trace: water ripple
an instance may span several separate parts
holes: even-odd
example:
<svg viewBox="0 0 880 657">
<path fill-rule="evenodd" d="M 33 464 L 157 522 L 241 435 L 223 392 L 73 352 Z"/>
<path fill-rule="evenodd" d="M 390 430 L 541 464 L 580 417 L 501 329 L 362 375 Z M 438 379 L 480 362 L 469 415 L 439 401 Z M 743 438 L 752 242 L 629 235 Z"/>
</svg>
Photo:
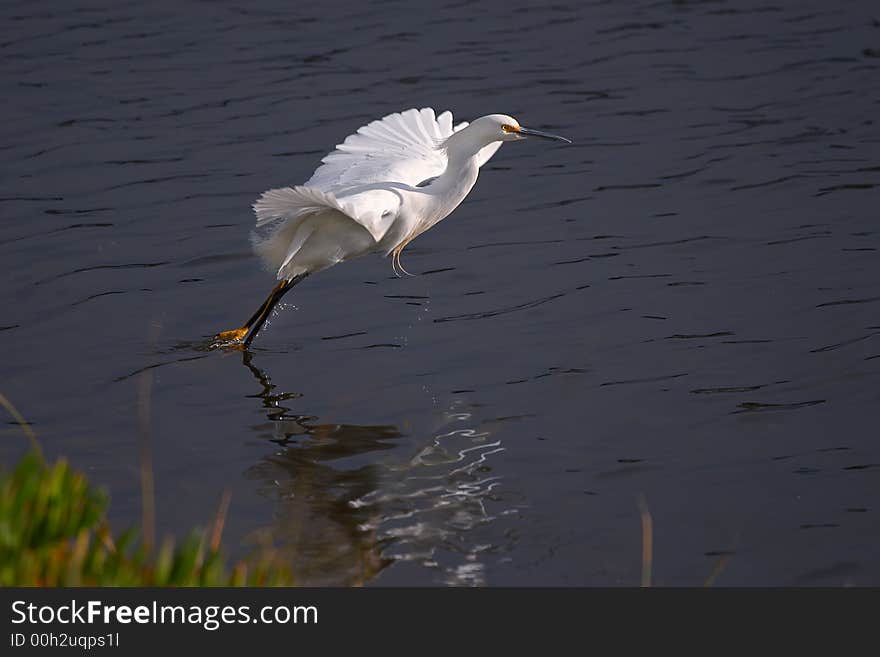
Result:
<svg viewBox="0 0 880 657">
<path fill-rule="evenodd" d="M 565 296 L 565 293 L 558 293 L 520 304 L 515 305 L 488 311 L 483 311 L 475 313 L 469 313 L 436 318 L 433 321 L 437 323 L 470 320 L 485 319 L 536 307 Z"/>
</svg>

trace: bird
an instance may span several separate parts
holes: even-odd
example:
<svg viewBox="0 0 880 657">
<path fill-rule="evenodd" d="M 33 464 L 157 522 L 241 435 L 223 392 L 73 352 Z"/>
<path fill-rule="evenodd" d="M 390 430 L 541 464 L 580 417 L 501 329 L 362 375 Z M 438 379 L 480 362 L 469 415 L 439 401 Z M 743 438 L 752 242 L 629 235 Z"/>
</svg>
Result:
<svg viewBox="0 0 880 657">
<path fill-rule="evenodd" d="M 451 111 L 436 114 L 432 108 L 412 109 L 389 114 L 362 126 L 328 154 L 305 184 L 265 190 L 253 205 L 257 224 L 251 235 L 253 249 L 270 271 L 275 271 L 277 282 L 268 296 L 243 326 L 216 334 L 212 345 L 248 347 L 283 296 L 306 277 L 335 265 L 376 251 L 391 257 L 393 271 L 407 273 L 401 262 L 401 252 L 411 241 L 449 215 L 462 203 L 477 181 L 479 171 L 505 142 L 521 141 L 531 137 L 572 143 L 565 137 L 521 126 L 515 118 L 504 114 L 492 114 L 454 125 Z"/>
</svg>

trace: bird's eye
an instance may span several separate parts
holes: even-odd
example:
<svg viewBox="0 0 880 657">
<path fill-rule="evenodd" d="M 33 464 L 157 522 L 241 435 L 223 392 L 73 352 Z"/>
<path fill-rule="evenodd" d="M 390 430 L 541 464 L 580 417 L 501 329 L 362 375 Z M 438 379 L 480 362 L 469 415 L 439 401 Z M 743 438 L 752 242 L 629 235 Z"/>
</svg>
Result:
<svg viewBox="0 0 880 657">
<path fill-rule="evenodd" d="M 503 124 L 502 126 L 502 130 L 507 133 L 514 132 L 518 132 L 519 130 L 518 128 L 507 124 Z"/>
</svg>

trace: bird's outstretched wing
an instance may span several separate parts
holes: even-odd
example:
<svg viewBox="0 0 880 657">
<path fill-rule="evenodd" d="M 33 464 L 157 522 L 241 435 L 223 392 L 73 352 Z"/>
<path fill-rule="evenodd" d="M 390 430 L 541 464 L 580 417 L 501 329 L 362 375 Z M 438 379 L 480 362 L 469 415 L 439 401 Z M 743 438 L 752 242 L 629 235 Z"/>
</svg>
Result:
<svg viewBox="0 0 880 657">
<path fill-rule="evenodd" d="M 446 138 L 467 126 L 467 121 L 453 126 L 452 114 L 447 110 L 436 117 L 433 108 L 410 109 L 400 113 L 393 113 L 359 128 L 356 133 L 349 136 L 322 160 L 322 164 L 304 185 L 336 194 L 343 193 L 353 187 L 379 183 L 400 183 L 415 186 L 444 172 L 448 163 L 445 151 L 439 147 Z M 480 166 L 489 159 L 502 143 L 497 141 L 480 152 Z"/>
<path fill-rule="evenodd" d="M 453 133 L 452 116 L 450 112 L 445 112 L 436 117 L 433 109 L 427 108 L 420 110 L 412 109 L 388 115 L 359 128 L 356 133 L 349 136 L 322 160 L 322 164 L 304 185 L 339 194 L 354 186 L 377 183 L 401 183 L 414 186 L 427 179 L 442 174 L 447 164 L 446 155 L 438 147 L 442 141 Z"/>
</svg>

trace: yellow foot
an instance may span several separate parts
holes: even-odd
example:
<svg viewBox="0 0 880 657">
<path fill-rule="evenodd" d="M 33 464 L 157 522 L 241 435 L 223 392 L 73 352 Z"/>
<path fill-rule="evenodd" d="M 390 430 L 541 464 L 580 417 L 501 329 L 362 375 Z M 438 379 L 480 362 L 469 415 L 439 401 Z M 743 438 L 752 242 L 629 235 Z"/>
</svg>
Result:
<svg viewBox="0 0 880 657">
<path fill-rule="evenodd" d="M 238 342 L 245 338 L 248 332 L 248 327 L 241 327 L 239 328 L 221 332 L 216 335 L 213 340 L 215 345 Z"/>
</svg>

